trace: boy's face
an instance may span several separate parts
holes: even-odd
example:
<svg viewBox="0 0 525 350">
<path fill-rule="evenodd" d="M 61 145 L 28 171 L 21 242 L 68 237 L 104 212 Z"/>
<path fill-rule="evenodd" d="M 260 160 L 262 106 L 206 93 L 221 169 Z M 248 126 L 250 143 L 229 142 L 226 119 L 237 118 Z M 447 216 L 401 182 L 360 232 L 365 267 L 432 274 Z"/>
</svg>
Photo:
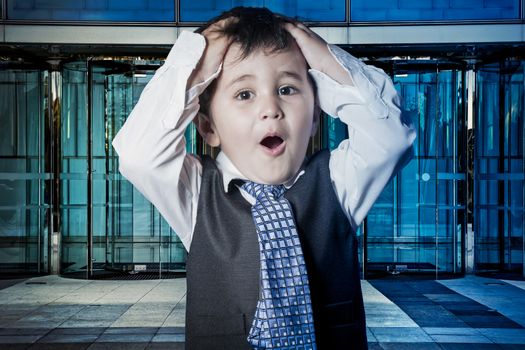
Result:
<svg viewBox="0 0 525 350">
<path fill-rule="evenodd" d="M 317 122 L 317 115 L 314 121 L 314 92 L 308 77 L 306 61 L 298 46 L 294 45 L 285 51 L 267 54 L 261 49 L 240 60 L 240 50 L 238 45 L 232 44 L 224 59 L 222 71 L 218 78 L 216 88 L 210 104 L 211 126 L 213 132 L 205 140 L 214 147 L 220 145 L 222 150 L 245 177 L 252 181 L 267 184 L 281 184 L 291 179 L 298 171 L 304 159 L 309 140 L 315 131 Z"/>
</svg>

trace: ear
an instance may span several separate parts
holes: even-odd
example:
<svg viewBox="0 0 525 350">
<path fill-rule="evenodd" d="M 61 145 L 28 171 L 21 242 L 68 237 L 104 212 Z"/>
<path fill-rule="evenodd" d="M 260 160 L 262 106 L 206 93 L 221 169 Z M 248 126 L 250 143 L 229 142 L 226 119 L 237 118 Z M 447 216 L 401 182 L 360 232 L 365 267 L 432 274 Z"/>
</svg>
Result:
<svg viewBox="0 0 525 350">
<path fill-rule="evenodd" d="M 313 117 L 313 121 L 311 133 L 311 137 L 313 137 L 316 133 L 320 122 L 322 110 L 317 102 L 315 102 L 314 107 Z"/>
<path fill-rule="evenodd" d="M 218 147 L 220 144 L 220 140 L 218 134 L 212 121 L 208 116 L 202 113 L 198 113 L 193 121 L 195 124 L 199 133 L 207 144 L 213 147 Z"/>
</svg>

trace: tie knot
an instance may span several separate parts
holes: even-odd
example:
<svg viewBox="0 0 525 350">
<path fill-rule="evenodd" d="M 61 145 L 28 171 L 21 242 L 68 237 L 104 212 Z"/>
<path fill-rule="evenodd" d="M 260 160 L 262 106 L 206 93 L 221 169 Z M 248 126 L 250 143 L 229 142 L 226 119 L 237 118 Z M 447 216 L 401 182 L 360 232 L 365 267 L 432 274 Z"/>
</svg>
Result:
<svg viewBox="0 0 525 350">
<path fill-rule="evenodd" d="M 266 194 L 268 196 L 272 199 L 277 199 L 282 196 L 286 189 L 285 189 L 284 185 L 271 185 L 261 184 L 249 181 L 246 181 L 242 186 L 243 189 L 252 196 L 258 201 L 260 200 L 262 196 Z"/>
</svg>

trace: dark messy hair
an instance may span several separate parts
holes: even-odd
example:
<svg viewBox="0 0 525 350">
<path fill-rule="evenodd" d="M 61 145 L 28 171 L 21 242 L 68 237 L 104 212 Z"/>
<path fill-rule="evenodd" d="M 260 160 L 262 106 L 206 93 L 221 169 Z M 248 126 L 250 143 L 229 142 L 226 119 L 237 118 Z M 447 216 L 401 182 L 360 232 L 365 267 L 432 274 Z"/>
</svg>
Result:
<svg viewBox="0 0 525 350">
<path fill-rule="evenodd" d="M 261 49 L 268 53 L 275 53 L 290 48 L 296 40 L 292 36 L 283 26 L 287 23 L 297 23 L 295 20 L 272 12 L 266 8 L 242 7 L 236 7 L 214 18 L 204 25 L 196 30 L 197 33 L 201 33 L 212 25 L 224 19 L 235 17 L 236 21 L 229 21 L 225 27 L 218 29 L 218 33 L 223 35 L 230 39 L 231 43 L 239 45 L 241 54 L 239 58 L 243 59 L 247 58 L 250 54 Z M 215 80 L 204 92 L 200 97 L 201 112 L 209 116 L 209 108 L 216 84 Z"/>
<path fill-rule="evenodd" d="M 288 31 L 284 28 L 284 24 L 289 23 L 295 23 L 296 21 L 292 19 L 272 12 L 266 8 L 244 7 L 236 7 L 210 20 L 210 21 L 195 31 L 201 33 L 212 25 L 224 19 L 231 18 L 235 18 L 235 21 L 230 21 L 228 25 L 217 31 L 231 40 L 231 42 L 239 45 L 241 50 L 241 59 L 248 57 L 251 53 L 260 49 L 266 50 L 270 53 L 287 49 L 293 44 L 294 39 Z"/>
</svg>

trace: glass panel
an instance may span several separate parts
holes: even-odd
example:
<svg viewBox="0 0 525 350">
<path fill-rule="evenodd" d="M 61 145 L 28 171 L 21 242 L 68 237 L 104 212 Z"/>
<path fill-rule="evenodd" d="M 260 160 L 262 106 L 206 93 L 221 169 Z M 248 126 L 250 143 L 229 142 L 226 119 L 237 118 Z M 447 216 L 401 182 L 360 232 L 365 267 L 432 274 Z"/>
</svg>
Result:
<svg viewBox="0 0 525 350">
<path fill-rule="evenodd" d="M 122 21 L 145 22 L 169 21 L 171 22 L 175 21 L 174 0 L 92 0 L 88 1 L 80 0 L 8 0 L 7 13 L 7 19 L 24 20 L 57 20 L 80 21 Z"/>
<path fill-rule="evenodd" d="M 45 171 L 44 146 L 47 142 L 45 132 L 45 111 L 46 99 L 44 89 L 48 76 L 47 72 L 30 69 L 5 69 L 0 71 L 0 133 L 0 272 L 5 273 L 47 273 L 49 269 L 47 255 L 47 239 L 49 230 L 46 215 L 48 211 L 49 192 L 50 176 Z"/>
<path fill-rule="evenodd" d="M 404 101 L 402 106 L 404 118 L 410 119 L 419 128 L 415 146 L 415 156 L 389 184 L 384 190 L 368 215 L 366 222 L 367 258 L 367 269 L 368 275 L 387 272 L 396 274 L 402 272 L 430 272 L 438 276 L 438 273 L 462 273 L 461 238 L 465 229 L 463 222 L 465 207 L 464 201 L 459 195 L 465 184 L 466 158 L 457 156 L 464 147 L 464 127 L 465 117 L 462 107 L 463 81 L 461 68 L 437 70 L 438 64 L 432 64 L 432 70 L 427 66 L 417 66 L 410 62 L 398 62 L 396 66 L 394 82 Z"/>
<path fill-rule="evenodd" d="M 476 125 L 475 185 L 475 197 L 474 209 L 476 240 L 475 262 L 477 271 L 500 270 L 524 273 L 523 260 L 525 221 L 523 216 L 525 163 L 524 158 L 524 122 L 525 102 L 523 98 L 525 91 L 524 83 L 525 61 L 512 60 L 502 62 L 483 66 L 477 74 L 477 93 L 478 107 Z"/>
<path fill-rule="evenodd" d="M 148 271 L 179 271 L 184 269 L 186 253 L 181 241 L 152 205 L 127 181 L 118 173 L 118 157 L 111 146 L 111 142 L 138 100 L 142 91 L 160 65 L 160 61 L 141 61 L 139 66 L 129 62 L 101 61 L 93 63 L 91 70 L 91 88 L 92 104 L 88 107 L 87 92 L 87 67 L 85 63 L 67 63 L 63 71 L 63 109 L 61 130 L 62 134 L 62 183 L 61 199 L 63 236 L 62 241 L 62 270 L 63 274 L 74 273 L 84 277 L 88 277 L 88 206 L 92 208 L 92 252 L 93 272 L 95 277 L 109 271 L 134 271 L 137 263 Z M 196 132 L 193 126 L 186 131 L 188 152 L 195 152 Z M 91 126 L 92 130 L 91 157 L 88 160 L 87 108 L 91 108 Z M 88 169 L 89 161 L 91 166 L 91 203 L 88 203 Z"/>
<path fill-rule="evenodd" d="M 73 62 L 65 65 L 62 72 L 62 102 L 60 131 L 61 149 L 60 161 L 61 165 L 60 180 L 60 187 L 61 239 L 61 273 L 77 272 L 87 278 L 87 171 L 88 167 L 87 152 L 87 84 L 86 76 L 87 70 L 85 62 Z"/>
<path fill-rule="evenodd" d="M 438 21 L 449 20 L 484 20 L 517 19 L 520 17 L 519 10 L 519 0 L 400 0 L 396 1 L 386 0 L 378 0 L 374 1 L 362 0 L 351 0 L 351 21 L 363 21 L 367 22 L 384 21 L 419 21 L 434 20 Z"/>
<path fill-rule="evenodd" d="M 346 17 L 346 0 L 321 0 L 317 1 L 303 0 L 201 0 L 180 0 L 180 20 L 184 22 L 205 22 L 212 18 L 233 7 L 238 6 L 261 7 L 266 7 L 275 12 L 283 14 L 304 21 L 336 22 L 345 21 Z"/>
<path fill-rule="evenodd" d="M 336 149 L 339 143 L 348 137 L 348 133 L 346 125 L 337 118 L 333 118 L 327 115 L 321 119 L 321 124 L 322 142 L 322 148 L 327 148 L 331 150 Z"/>
<path fill-rule="evenodd" d="M 93 223 L 100 223 L 98 231 L 94 231 L 94 236 L 98 235 L 97 245 L 103 264 L 97 264 L 96 268 L 108 270 L 135 270 L 135 264 L 142 265 L 149 271 L 179 271 L 185 268 L 185 250 L 179 238 L 152 204 L 118 173 L 118 157 L 111 146 L 111 142 L 138 100 L 142 91 L 160 65 L 158 61 L 142 62 L 140 67 L 134 66 L 134 72 L 131 65 L 117 62 L 113 62 L 103 67 L 95 64 L 93 76 L 93 135 L 107 136 L 93 139 Z M 188 152 L 194 152 L 196 133 L 193 126 L 186 132 Z"/>
</svg>

